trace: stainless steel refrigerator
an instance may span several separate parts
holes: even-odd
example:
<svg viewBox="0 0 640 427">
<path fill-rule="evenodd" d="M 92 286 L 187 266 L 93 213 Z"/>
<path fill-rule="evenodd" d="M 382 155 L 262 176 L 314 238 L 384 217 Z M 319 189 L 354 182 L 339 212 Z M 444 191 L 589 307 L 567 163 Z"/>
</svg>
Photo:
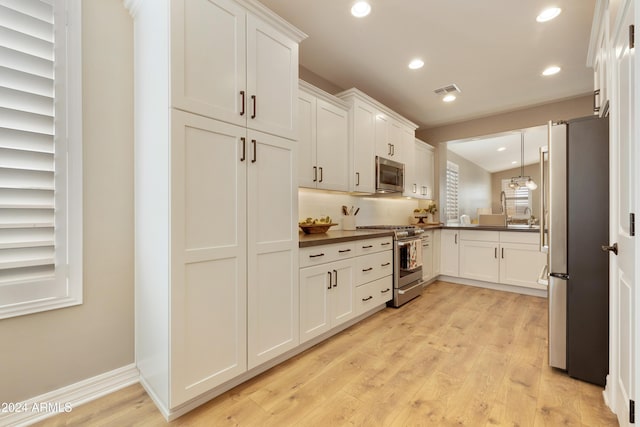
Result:
<svg viewBox="0 0 640 427">
<path fill-rule="evenodd" d="M 609 255 L 601 248 L 609 242 L 609 167 L 608 118 L 587 117 L 549 125 L 549 145 L 541 151 L 542 198 L 541 207 L 541 248 L 548 253 L 549 352 L 549 365 L 566 370 L 570 376 L 599 385 L 604 385 L 609 365 L 608 355 L 609 335 Z"/>
</svg>

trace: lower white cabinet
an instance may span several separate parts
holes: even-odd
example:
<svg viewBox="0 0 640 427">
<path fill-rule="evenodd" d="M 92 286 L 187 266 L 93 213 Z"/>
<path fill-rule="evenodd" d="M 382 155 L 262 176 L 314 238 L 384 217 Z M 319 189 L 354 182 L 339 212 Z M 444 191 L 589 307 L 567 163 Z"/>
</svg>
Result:
<svg viewBox="0 0 640 427">
<path fill-rule="evenodd" d="M 300 294 L 300 343 L 308 341 L 357 316 L 385 303 L 392 298 L 392 288 L 393 258 L 391 237 L 383 237 L 349 242 L 308 247 L 300 250 L 300 273 L 299 278 Z"/>
<path fill-rule="evenodd" d="M 436 252 L 439 252 L 439 248 L 434 252 L 434 230 L 430 230 L 424 232 L 421 237 L 422 239 L 422 257 L 423 264 L 422 268 L 423 274 L 423 280 L 428 280 L 432 279 L 435 275 L 434 264 L 434 256 Z"/>
<path fill-rule="evenodd" d="M 460 234 L 459 271 L 459 277 L 503 284 L 539 289 L 546 289 L 546 287 L 537 283 L 540 272 L 546 263 L 546 255 L 539 251 L 538 241 L 539 235 L 535 233 L 468 230 L 461 230 Z"/>
<path fill-rule="evenodd" d="M 351 260 L 343 260 L 322 264 L 317 266 L 300 269 L 300 335 L 301 343 L 311 339 L 350 319 L 354 316 L 354 267 Z"/>
<path fill-rule="evenodd" d="M 456 277 L 459 276 L 459 230 L 448 230 L 444 229 L 441 230 L 440 253 L 440 274 L 452 276 Z"/>
</svg>

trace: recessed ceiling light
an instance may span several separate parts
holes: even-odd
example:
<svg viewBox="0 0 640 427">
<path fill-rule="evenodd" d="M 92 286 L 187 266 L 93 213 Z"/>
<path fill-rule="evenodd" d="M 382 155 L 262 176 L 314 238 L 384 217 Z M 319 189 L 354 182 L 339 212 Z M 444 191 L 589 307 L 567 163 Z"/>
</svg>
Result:
<svg viewBox="0 0 640 427">
<path fill-rule="evenodd" d="M 506 150 L 506 147 L 501 147 L 496 150 L 499 152 L 501 152 Z"/>
<path fill-rule="evenodd" d="M 414 59 L 409 63 L 408 67 L 413 70 L 421 68 L 424 66 L 424 61 L 423 61 L 420 59 Z"/>
<path fill-rule="evenodd" d="M 557 7 L 552 7 L 546 9 L 539 14 L 536 19 L 537 22 L 546 22 L 556 18 L 561 12 L 563 10 Z"/>
<path fill-rule="evenodd" d="M 456 98 L 456 96 L 452 94 L 447 94 L 447 95 L 443 97 L 443 101 L 446 102 L 451 102 L 455 100 Z"/>
<path fill-rule="evenodd" d="M 359 18 L 367 16 L 371 11 L 371 6 L 365 1 L 358 1 L 353 5 L 351 9 L 351 13 L 354 17 L 358 17 Z"/>
<path fill-rule="evenodd" d="M 558 73 L 561 69 L 560 67 L 556 66 L 551 66 L 547 68 L 542 72 L 543 77 L 544 76 L 550 76 Z"/>
</svg>

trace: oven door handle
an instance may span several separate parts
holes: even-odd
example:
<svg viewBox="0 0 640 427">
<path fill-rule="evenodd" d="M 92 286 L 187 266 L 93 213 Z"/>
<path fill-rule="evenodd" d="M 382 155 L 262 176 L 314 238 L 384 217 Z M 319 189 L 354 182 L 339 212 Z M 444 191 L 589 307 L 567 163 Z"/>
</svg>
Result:
<svg viewBox="0 0 640 427">
<path fill-rule="evenodd" d="M 408 289 L 402 290 L 404 289 L 399 289 L 398 292 L 398 294 L 402 295 L 418 287 L 423 285 L 426 282 L 422 281 Z"/>
</svg>

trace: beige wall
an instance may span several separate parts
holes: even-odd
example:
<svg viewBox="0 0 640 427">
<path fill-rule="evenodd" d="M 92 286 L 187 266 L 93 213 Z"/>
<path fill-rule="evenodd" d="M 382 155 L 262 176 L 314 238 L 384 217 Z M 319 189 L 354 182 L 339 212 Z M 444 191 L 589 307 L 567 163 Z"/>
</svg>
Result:
<svg viewBox="0 0 640 427">
<path fill-rule="evenodd" d="M 441 142 L 493 134 L 511 130 L 521 129 L 545 124 L 549 121 L 566 120 L 593 114 L 593 98 L 591 94 L 569 99 L 491 116 L 477 119 L 420 130 L 416 131 L 416 137 L 435 146 Z"/>
<path fill-rule="evenodd" d="M 83 58 L 84 240 L 84 305 L 4 320 L 0 320 L 0 402 L 15 402 L 39 395 L 134 362 L 133 210 L 133 63 L 132 20 L 120 0 L 94 0 L 82 2 Z"/>
<path fill-rule="evenodd" d="M 344 90 L 346 90 L 327 80 L 320 76 L 305 68 L 301 66 L 299 68 L 299 78 L 304 81 L 313 85 L 321 89 L 330 94 L 335 94 Z"/>
</svg>

